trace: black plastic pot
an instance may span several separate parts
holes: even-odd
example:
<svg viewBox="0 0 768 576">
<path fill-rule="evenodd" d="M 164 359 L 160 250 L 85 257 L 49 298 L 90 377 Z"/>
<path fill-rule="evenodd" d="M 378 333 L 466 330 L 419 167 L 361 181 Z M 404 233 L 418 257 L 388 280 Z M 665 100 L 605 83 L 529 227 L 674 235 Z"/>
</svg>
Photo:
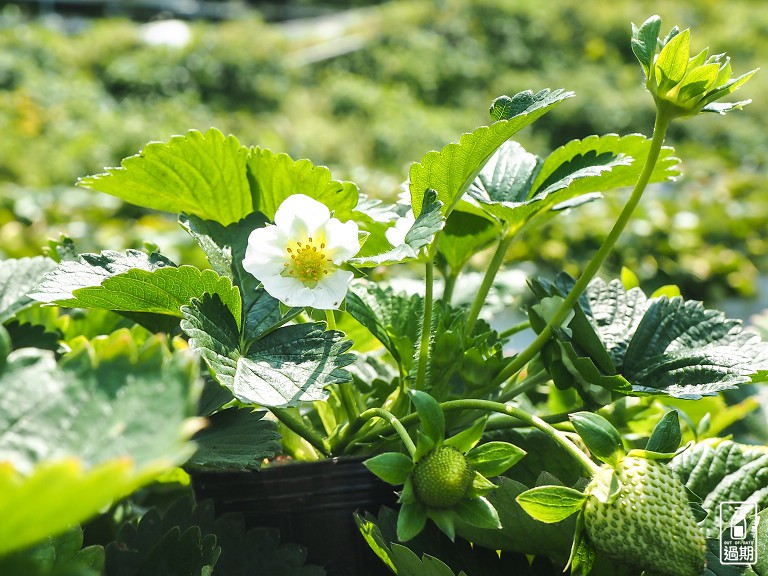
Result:
<svg viewBox="0 0 768 576">
<path fill-rule="evenodd" d="M 326 568 L 328 576 L 391 576 L 391 572 L 368 546 L 360 533 L 354 520 L 353 513 L 367 511 L 377 514 L 382 505 L 393 506 L 397 500 L 393 488 L 369 472 L 362 464 L 362 460 L 342 458 L 311 462 L 295 462 L 272 464 L 259 471 L 209 472 L 195 472 L 191 475 L 193 487 L 198 500 L 213 499 L 217 514 L 239 511 L 244 517 L 248 528 L 263 526 L 279 528 L 282 542 L 298 543 L 308 549 L 308 562 Z"/>
</svg>

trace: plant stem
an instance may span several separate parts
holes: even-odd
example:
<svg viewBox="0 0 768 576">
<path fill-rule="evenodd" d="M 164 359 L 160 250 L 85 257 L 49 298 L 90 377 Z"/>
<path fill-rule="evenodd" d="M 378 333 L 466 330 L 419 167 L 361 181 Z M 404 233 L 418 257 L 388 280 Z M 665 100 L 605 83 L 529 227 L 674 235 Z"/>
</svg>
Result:
<svg viewBox="0 0 768 576">
<path fill-rule="evenodd" d="M 374 418 L 380 418 L 386 420 L 398 434 L 401 440 L 412 457 L 416 451 L 416 447 L 404 426 L 392 413 L 382 408 L 370 408 L 362 413 L 353 421 L 351 421 L 347 428 L 343 431 L 336 446 L 336 451 L 342 451 L 353 439 L 356 432 L 368 421 Z"/>
<path fill-rule="evenodd" d="M 528 413 L 520 408 L 493 401 L 477 399 L 465 399 L 461 400 L 450 401 L 440 404 L 443 411 L 474 409 L 500 413 L 514 417 L 543 432 L 564 449 L 575 459 L 580 463 L 586 472 L 593 476 L 600 468 L 582 451 L 578 447 L 559 431 L 539 417 Z"/>
<path fill-rule="evenodd" d="M 327 324 L 329 330 L 336 330 L 336 323 L 334 314 L 332 310 L 326 308 L 325 312 Z"/>
<path fill-rule="evenodd" d="M 420 340 L 418 362 L 417 376 L 414 388 L 417 390 L 424 390 L 426 383 L 426 376 L 429 353 L 432 323 L 433 294 L 434 274 L 434 255 L 432 250 L 430 249 L 425 267 L 425 291 L 423 315 Z M 436 241 L 433 246 L 437 245 Z"/>
<path fill-rule="evenodd" d="M 480 287 L 471 307 L 465 326 L 464 336 L 466 340 L 470 336 L 481 311 L 494 280 L 503 262 L 507 251 L 514 238 L 514 236 L 503 231 L 503 235 L 489 264 Z"/>
<path fill-rule="evenodd" d="M 520 382 L 501 393 L 496 400 L 499 402 L 506 402 L 521 394 L 526 392 L 537 386 L 546 382 L 550 379 L 550 375 L 545 370 L 541 370 L 540 372 L 530 375 L 521 382 Z"/>
<path fill-rule="evenodd" d="M 444 275 L 444 287 L 442 297 L 442 299 L 446 304 L 450 304 L 459 273 L 452 270 L 449 274 Z"/>
<path fill-rule="evenodd" d="M 560 326 L 597 273 L 621 235 L 639 202 L 649 182 L 658 159 L 671 118 L 667 114 L 657 111 L 650 148 L 644 166 L 627 203 L 597 253 L 587 265 L 579 278 L 561 305 L 535 340 L 512 361 L 497 377 L 496 383 L 500 384 L 521 370 L 541 349 L 551 337 L 552 329 Z"/>
<path fill-rule="evenodd" d="M 498 334 L 499 339 L 504 339 L 514 335 L 526 329 L 530 328 L 530 321 L 526 320 L 512 326 L 506 330 Z"/>
<path fill-rule="evenodd" d="M 273 407 L 269 409 L 279 421 L 289 429 L 303 438 L 319 451 L 325 456 L 331 455 L 331 449 L 327 439 L 323 438 L 318 432 L 306 424 L 296 411 L 290 408 L 281 408 Z"/>
</svg>

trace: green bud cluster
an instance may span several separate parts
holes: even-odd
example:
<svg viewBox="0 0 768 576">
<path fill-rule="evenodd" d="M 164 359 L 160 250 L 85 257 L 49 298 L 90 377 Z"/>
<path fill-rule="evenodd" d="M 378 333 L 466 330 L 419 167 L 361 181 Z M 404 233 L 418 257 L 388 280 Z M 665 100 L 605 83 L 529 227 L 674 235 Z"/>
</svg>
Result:
<svg viewBox="0 0 768 576">
<path fill-rule="evenodd" d="M 720 103 L 716 101 L 733 92 L 750 79 L 756 70 L 751 71 L 736 78 L 731 78 L 730 58 L 723 54 L 709 55 L 707 48 L 691 57 L 690 30 L 679 31 L 675 26 L 663 40 L 657 39 L 662 21 L 655 15 L 638 28 L 633 25 L 632 47 L 646 74 L 646 87 L 653 96 L 658 108 L 667 112 L 670 117 L 692 116 L 702 112 L 716 112 L 721 114 L 749 103 L 749 100 L 735 103 Z M 658 44 L 662 46 L 660 52 L 656 54 Z"/>
</svg>

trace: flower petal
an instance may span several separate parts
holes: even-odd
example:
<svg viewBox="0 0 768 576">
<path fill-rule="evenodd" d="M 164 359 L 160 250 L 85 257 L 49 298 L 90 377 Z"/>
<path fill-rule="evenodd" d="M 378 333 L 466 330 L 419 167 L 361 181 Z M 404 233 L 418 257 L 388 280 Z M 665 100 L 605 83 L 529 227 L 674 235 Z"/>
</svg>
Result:
<svg viewBox="0 0 768 576">
<path fill-rule="evenodd" d="M 360 249 L 360 244 L 358 234 L 359 231 L 357 223 L 351 220 L 343 223 L 337 219 L 331 218 L 328 222 L 325 228 L 325 252 L 332 260 L 337 265 L 356 255 Z"/>
<path fill-rule="evenodd" d="M 284 269 L 284 263 L 289 261 L 286 250 L 286 242 L 281 232 L 274 226 L 269 226 L 265 228 L 256 229 L 250 234 L 242 264 L 245 270 L 260 280 L 267 276 L 278 274 Z"/>
<path fill-rule="evenodd" d="M 353 277 L 351 272 L 341 270 L 337 270 L 322 279 L 312 291 L 315 301 L 311 306 L 317 309 L 338 309 L 345 297 L 347 292 L 348 286 Z"/>
<path fill-rule="evenodd" d="M 297 307 L 312 306 L 315 298 L 311 290 L 307 287 L 299 280 L 295 278 L 282 276 L 278 274 L 261 279 L 264 289 L 272 296 L 288 306 Z"/>
<path fill-rule="evenodd" d="M 327 223 L 330 218 L 330 212 L 327 206 L 303 194 L 294 194 L 285 199 L 279 207 L 275 215 L 275 225 L 294 241 L 304 241 Z"/>
</svg>

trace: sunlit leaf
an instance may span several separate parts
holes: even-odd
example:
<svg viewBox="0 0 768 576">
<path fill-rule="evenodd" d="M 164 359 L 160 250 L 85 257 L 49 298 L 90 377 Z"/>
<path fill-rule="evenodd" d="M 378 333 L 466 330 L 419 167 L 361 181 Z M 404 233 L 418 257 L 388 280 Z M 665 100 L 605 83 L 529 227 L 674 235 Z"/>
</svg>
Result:
<svg viewBox="0 0 768 576">
<path fill-rule="evenodd" d="M 411 166 L 409 182 L 411 201 L 416 216 L 420 214 L 423 198 L 429 188 L 437 191 L 437 197 L 443 204 L 442 210 L 444 214 L 450 212 L 496 149 L 517 132 L 534 121 L 564 100 L 573 96 L 573 92 L 543 90 L 535 94 L 529 91 L 516 95 L 521 106 L 515 106 L 511 98 L 509 105 L 499 103 L 496 107 L 496 122 L 488 126 L 484 126 L 462 136 L 459 143 L 451 143 L 438 152 L 434 151 L 427 153 L 420 162 Z"/>
<path fill-rule="evenodd" d="M 266 458 L 271 458 L 281 451 L 280 435 L 275 422 L 264 418 L 265 411 L 256 412 L 249 409 L 230 408 L 214 413 L 208 417 L 208 425 L 193 438 L 197 448 L 195 454 L 190 458 L 185 467 L 212 469 L 239 469 L 250 470 L 259 469 Z"/>
<path fill-rule="evenodd" d="M 284 326 L 255 341 L 247 350 L 242 350 L 237 325 L 234 318 L 218 296 L 206 294 L 201 300 L 193 299 L 190 305 L 182 307 L 182 328 L 190 338 L 190 346 L 204 358 L 214 373 L 219 383 L 231 390 L 234 396 L 244 403 L 268 406 L 294 406 L 303 401 L 325 399 L 329 393 L 325 388 L 329 384 L 348 381 L 351 377 L 342 367 L 354 362 L 354 356 L 346 353 L 352 343 L 343 339 L 343 334 L 336 331 L 324 331 L 324 324 L 308 323 Z"/>
<path fill-rule="evenodd" d="M 294 160 L 285 153 L 276 154 L 269 150 L 255 147 L 250 150 L 247 163 L 248 178 L 253 192 L 253 207 L 272 221 L 278 207 L 289 196 L 299 193 L 306 195 L 324 204 L 333 212 L 335 217 L 343 220 L 348 219 L 358 200 L 358 190 L 355 184 L 348 182 L 339 182 L 332 179 L 329 169 L 323 166 L 316 166 L 306 159 Z"/>
<path fill-rule="evenodd" d="M 768 507 L 768 476 L 764 473 L 768 467 L 768 448 L 761 446 L 740 444 L 727 439 L 713 438 L 698 443 L 678 455 L 670 461 L 669 467 L 678 474 L 687 488 L 702 500 L 701 505 L 708 513 L 702 524 L 709 538 L 718 538 L 720 525 L 719 505 L 724 501 L 757 503 L 759 511 Z"/>
<path fill-rule="evenodd" d="M 174 213 L 186 212 L 227 225 L 237 221 L 254 210 L 246 169 L 248 150 L 233 136 L 225 136 L 213 127 L 204 133 L 192 129 L 184 136 L 175 136 L 165 143 L 154 142 L 149 144 L 137 155 L 124 159 L 119 168 L 112 168 L 106 173 L 79 179 L 77 185 L 110 194 L 136 205 Z"/>
<path fill-rule="evenodd" d="M 32 258 L 22 258 L 17 260 L 13 259 L 0 261 L 0 324 L 11 318 L 18 312 L 35 303 L 33 299 L 27 296 L 28 292 L 42 280 L 44 276 L 56 267 L 55 261 L 45 257 L 40 256 Z"/>
</svg>

